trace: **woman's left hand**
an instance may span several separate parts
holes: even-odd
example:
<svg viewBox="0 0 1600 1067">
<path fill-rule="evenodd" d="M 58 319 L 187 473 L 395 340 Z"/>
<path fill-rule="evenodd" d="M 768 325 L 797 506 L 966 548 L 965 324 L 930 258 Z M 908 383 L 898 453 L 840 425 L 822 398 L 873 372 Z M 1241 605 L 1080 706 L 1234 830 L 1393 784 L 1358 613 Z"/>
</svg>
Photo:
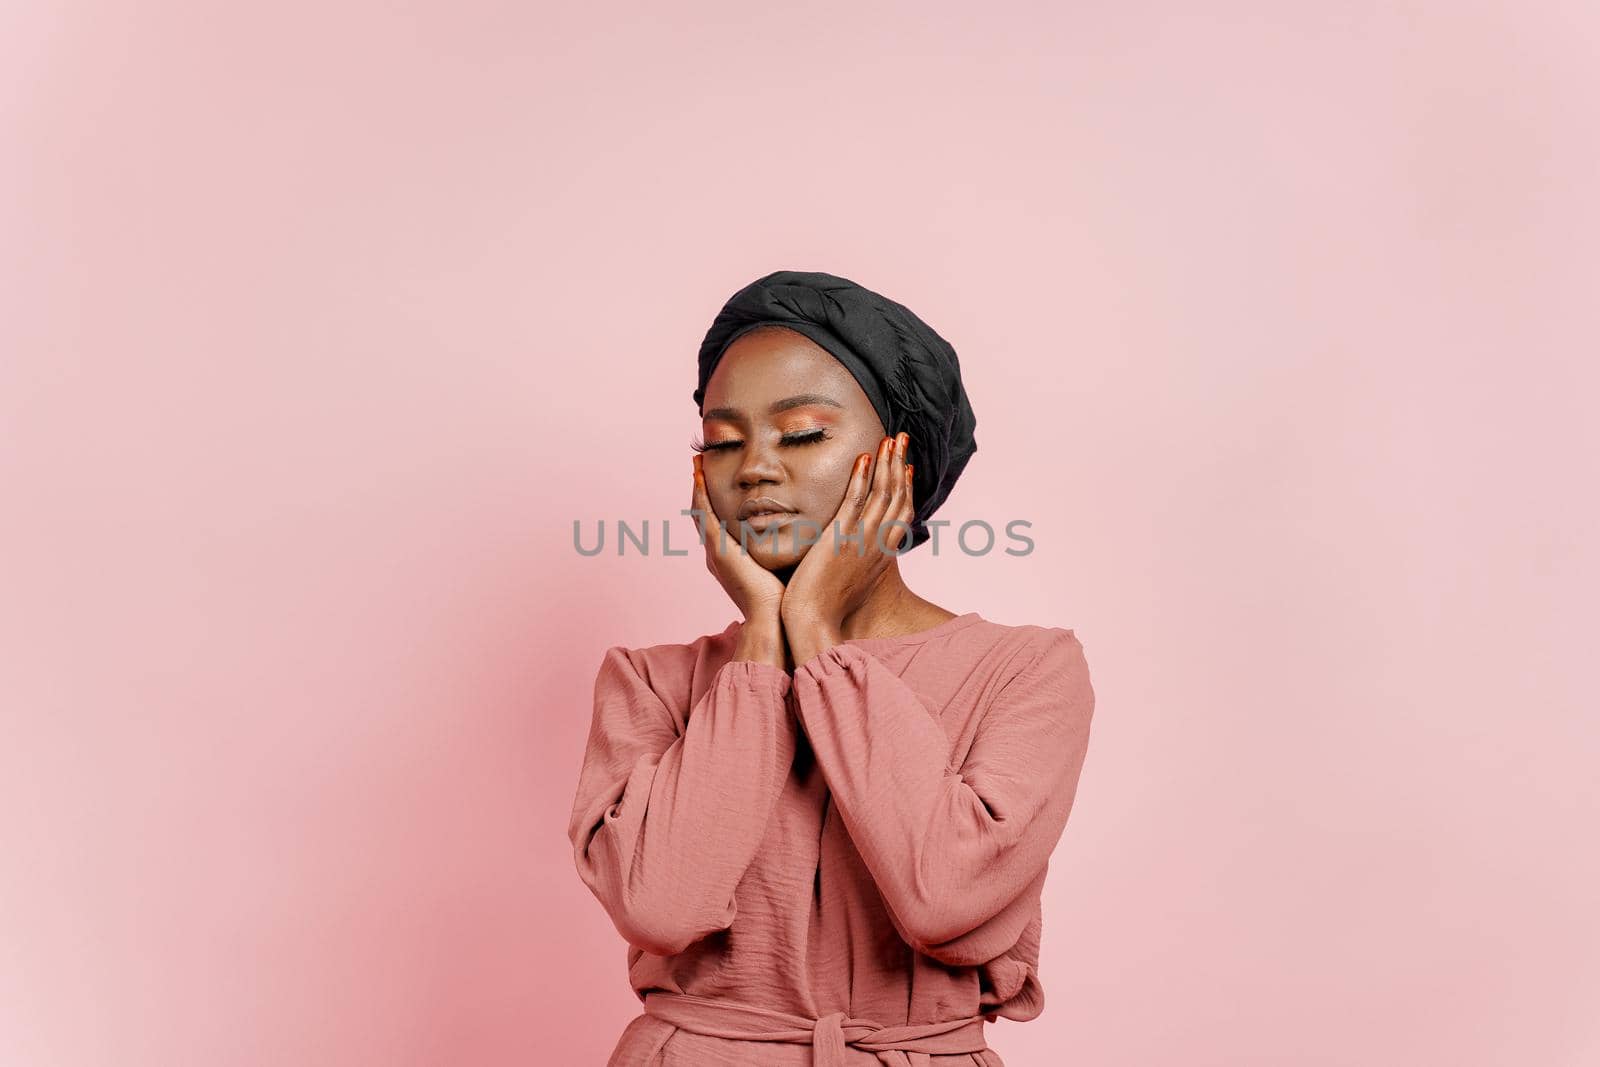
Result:
<svg viewBox="0 0 1600 1067">
<path fill-rule="evenodd" d="M 865 452 L 858 457 L 838 513 L 797 566 L 786 587 L 781 604 L 783 626 L 795 666 L 802 665 L 820 650 L 839 642 L 842 623 L 866 597 L 907 536 L 913 516 L 912 465 L 907 464 L 908 434 L 881 440 L 875 457 Z"/>
</svg>

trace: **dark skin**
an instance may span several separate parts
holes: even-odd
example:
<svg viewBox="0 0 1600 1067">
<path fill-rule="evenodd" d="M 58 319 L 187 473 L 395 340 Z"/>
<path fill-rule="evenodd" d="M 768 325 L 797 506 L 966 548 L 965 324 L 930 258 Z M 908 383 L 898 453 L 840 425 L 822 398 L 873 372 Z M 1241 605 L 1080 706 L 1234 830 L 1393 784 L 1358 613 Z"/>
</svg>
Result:
<svg viewBox="0 0 1600 1067">
<path fill-rule="evenodd" d="M 702 511 L 707 566 L 744 616 L 733 659 L 767 662 L 789 671 L 842 641 L 922 632 L 957 616 L 912 592 L 903 581 L 895 554 L 914 513 L 909 442 L 905 433 L 891 439 L 855 377 L 827 351 L 794 330 L 761 328 L 742 335 L 729 346 L 707 384 L 703 407 L 704 451 L 695 455 L 692 507 Z M 777 522 L 738 519 L 742 503 L 767 496 L 790 510 Z M 845 538 L 859 535 L 860 549 Z"/>
</svg>

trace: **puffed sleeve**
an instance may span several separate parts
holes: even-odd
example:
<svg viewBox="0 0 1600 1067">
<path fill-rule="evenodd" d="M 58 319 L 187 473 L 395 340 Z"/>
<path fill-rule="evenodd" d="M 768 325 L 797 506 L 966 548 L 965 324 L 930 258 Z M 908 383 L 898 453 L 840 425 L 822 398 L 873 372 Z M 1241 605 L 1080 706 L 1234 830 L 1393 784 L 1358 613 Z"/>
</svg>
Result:
<svg viewBox="0 0 1600 1067">
<path fill-rule="evenodd" d="M 1087 750 L 1094 697 L 1082 646 L 1071 630 L 1048 628 L 1034 646 L 1015 657 L 1020 662 L 990 701 L 964 762 L 953 768 L 949 736 L 908 685 L 882 662 L 853 644 L 828 647 L 796 670 L 793 680 L 796 709 L 838 811 L 901 936 L 916 950 L 952 965 L 973 965 L 994 959 L 1015 945 L 1033 919 L 1050 855 L 1064 832 Z"/>
<path fill-rule="evenodd" d="M 784 669 L 762 662 L 735 660 L 721 666 L 680 730 L 668 703 L 649 684 L 640 654 L 618 646 L 607 650 L 595 682 L 593 716 L 569 828 L 577 870 L 626 941 L 649 954 L 674 955 L 707 934 L 729 927 L 735 918 L 734 890 L 753 858 L 794 759 L 797 726 L 785 703 L 792 681 Z"/>
</svg>

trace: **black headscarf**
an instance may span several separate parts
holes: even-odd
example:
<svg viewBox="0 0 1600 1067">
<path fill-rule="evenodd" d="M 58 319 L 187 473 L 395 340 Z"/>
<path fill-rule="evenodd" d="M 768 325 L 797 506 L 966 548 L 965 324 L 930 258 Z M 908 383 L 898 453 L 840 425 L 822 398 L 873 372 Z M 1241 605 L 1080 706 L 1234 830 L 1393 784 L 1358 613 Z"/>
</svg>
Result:
<svg viewBox="0 0 1600 1067">
<path fill-rule="evenodd" d="M 722 354 L 735 338 L 764 322 L 782 325 L 805 335 L 833 355 L 853 374 L 880 417 L 887 437 L 903 431 L 909 435 L 915 507 L 910 533 L 898 550 L 905 552 L 928 539 L 927 519 L 940 507 L 975 450 L 976 419 L 961 380 L 957 355 L 951 345 L 906 307 L 847 279 L 822 272 L 776 271 L 735 292 L 715 318 L 700 347 L 698 385 L 692 397 L 703 414 L 705 388 Z"/>
</svg>

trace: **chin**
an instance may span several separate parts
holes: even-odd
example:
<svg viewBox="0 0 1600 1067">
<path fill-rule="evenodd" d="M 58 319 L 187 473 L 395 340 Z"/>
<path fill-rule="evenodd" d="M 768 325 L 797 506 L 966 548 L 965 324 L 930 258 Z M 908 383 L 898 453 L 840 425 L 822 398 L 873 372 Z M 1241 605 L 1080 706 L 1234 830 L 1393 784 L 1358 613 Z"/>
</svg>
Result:
<svg viewBox="0 0 1600 1067">
<path fill-rule="evenodd" d="M 814 545 L 809 543 L 797 544 L 801 539 L 796 529 L 797 524 L 790 522 L 770 536 L 750 531 L 745 547 L 752 559 L 765 569 L 775 571 L 798 563 Z"/>
<path fill-rule="evenodd" d="M 800 552 L 786 551 L 773 552 L 757 550 L 751 552 L 752 558 L 766 570 L 774 572 L 794 565 L 801 560 L 810 546 Z"/>
</svg>

